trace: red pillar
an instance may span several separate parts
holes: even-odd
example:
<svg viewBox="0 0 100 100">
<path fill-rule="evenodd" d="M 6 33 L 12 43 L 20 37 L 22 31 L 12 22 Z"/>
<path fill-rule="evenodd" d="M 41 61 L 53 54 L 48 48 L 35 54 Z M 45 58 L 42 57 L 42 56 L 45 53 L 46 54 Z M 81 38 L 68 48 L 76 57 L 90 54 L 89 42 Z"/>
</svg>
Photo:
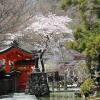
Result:
<svg viewBox="0 0 100 100">
<path fill-rule="evenodd" d="M 10 70 L 9 60 L 6 60 L 5 65 L 5 70 L 7 74 L 8 72 L 9 74 Z"/>
</svg>

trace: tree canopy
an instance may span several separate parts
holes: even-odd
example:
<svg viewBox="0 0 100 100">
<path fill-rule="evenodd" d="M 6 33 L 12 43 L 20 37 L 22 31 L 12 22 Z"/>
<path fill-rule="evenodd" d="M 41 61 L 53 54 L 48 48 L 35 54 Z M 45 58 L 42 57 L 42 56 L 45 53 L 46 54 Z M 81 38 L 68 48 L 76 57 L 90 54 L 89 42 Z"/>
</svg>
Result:
<svg viewBox="0 0 100 100">
<path fill-rule="evenodd" d="M 61 5 L 62 9 L 67 10 L 65 9 L 69 9 L 67 8 L 73 6 L 76 8 L 80 15 L 81 20 L 80 20 L 79 24 L 76 24 L 75 28 L 74 26 L 74 30 L 73 34 L 75 39 L 75 42 L 71 41 L 72 42 L 67 42 L 66 45 L 67 48 L 70 48 L 78 50 L 80 52 L 85 53 L 85 54 L 87 57 L 88 66 L 91 67 L 91 64 L 95 62 L 96 63 L 100 62 L 99 61 L 98 57 L 100 54 L 100 41 L 99 43 L 100 39 L 100 10 L 99 12 L 100 6 L 99 7 L 100 3 L 100 0 L 61 0 Z"/>
</svg>

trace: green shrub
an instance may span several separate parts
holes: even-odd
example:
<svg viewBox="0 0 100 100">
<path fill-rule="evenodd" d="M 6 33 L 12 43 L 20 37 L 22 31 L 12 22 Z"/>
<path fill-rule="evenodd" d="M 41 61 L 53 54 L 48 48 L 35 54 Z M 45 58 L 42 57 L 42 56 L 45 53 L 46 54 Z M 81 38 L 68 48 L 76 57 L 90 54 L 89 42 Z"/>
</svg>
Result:
<svg viewBox="0 0 100 100">
<path fill-rule="evenodd" d="M 81 94 L 84 94 L 90 92 L 94 83 L 95 82 L 91 79 L 88 79 L 86 80 L 81 84 L 80 89 Z"/>
</svg>

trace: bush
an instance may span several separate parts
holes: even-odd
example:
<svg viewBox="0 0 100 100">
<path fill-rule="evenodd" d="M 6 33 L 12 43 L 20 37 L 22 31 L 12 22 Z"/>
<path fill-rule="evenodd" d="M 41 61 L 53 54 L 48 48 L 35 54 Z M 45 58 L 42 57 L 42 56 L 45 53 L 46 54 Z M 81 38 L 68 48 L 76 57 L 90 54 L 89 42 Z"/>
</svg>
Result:
<svg viewBox="0 0 100 100">
<path fill-rule="evenodd" d="M 86 80 L 82 83 L 80 87 L 80 91 L 82 95 L 89 94 L 91 91 L 92 87 L 94 83 L 95 82 L 91 79 L 88 79 Z"/>
</svg>

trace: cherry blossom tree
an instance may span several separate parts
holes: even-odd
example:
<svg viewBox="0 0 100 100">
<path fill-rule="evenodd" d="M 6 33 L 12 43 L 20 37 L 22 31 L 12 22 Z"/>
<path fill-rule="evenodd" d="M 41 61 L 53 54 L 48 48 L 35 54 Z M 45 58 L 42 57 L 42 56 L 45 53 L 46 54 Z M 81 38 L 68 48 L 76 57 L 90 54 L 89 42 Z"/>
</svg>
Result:
<svg viewBox="0 0 100 100">
<path fill-rule="evenodd" d="M 65 52 L 64 46 L 63 46 L 65 41 L 68 40 L 73 40 L 72 31 L 69 27 L 69 22 L 70 24 L 71 20 L 69 17 L 65 16 L 61 15 L 63 16 L 61 16 L 51 13 L 49 13 L 45 15 L 41 14 L 37 15 L 32 17 L 31 22 L 31 24 L 27 25 L 29 26 L 22 30 L 21 30 L 16 33 L 13 34 L 9 33 L 11 39 L 12 38 L 14 40 L 25 41 L 31 44 L 36 47 L 36 49 L 40 48 L 44 49 L 46 48 L 48 53 L 50 54 L 46 54 L 51 56 L 47 56 L 51 59 L 52 57 L 51 55 L 55 56 L 52 58 L 55 60 L 60 59 L 64 60 L 65 56 L 63 52 L 64 50 Z M 58 54 L 58 58 L 57 56 Z"/>
<path fill-rule="evenodd" d="M 65 26 L 69 24 L 67 23 L 71 21 L 71 19 L 66 16 L 58 16 L 55 14 L 50 13 L 46 16 L 41 15 L 37 15 L 34 17 L 35 21 L 28 27 L 25 29 L 33 29 L 35 33 L 39 34 L 43 33 L 42 34 L 46 36 L 46 35 L 50 34 L 48 35 L 52 35 L 52 33 L 58 34 L 63 33 L 70 33 L 73 31 L 69 29 Z"/>
<path fill-rule="evenodd" d="M 72 33 L 71 35 L 72 30 L 68 28 L 69 24 L 68 23 L 72 20 L 66 16 L 59 14 L 61 15 L 56 15 L 55 12 L 51 13 L 47 13 L 52 7 L 49 6 L 49 7 L 44 8 L 43 5 L 48 3 L 40 2 L 41 0 L 37 2 L 36 0 L 21 0 L 23 1 L 17 0 L 12 1 L 14 0 L 9 1 L 5 0 L 1 2 L 0 1 L 0 6 L 2 9 L 1 15 L 5 15 L 0 17 L 0 20 L 2 20 L 2 23 L 0 23 L 1 30 L 0 31 L 4 34 L 2 39 L 0 38 L 2 40 L 6 43 L 8 43 L 7 46 L 9 43 L 11 41 L 16 40 L 23 41 L 21 40 L 28 42 L 33 45 L 36 45 L 39 49 L 39 47 L 46 48 L 52 52 L 58 52 L 59 46 L 61 46 L 65 40 L 72 39 Z M 12 4 L 9 9 L 9 5 Z M 3 40 L 7 40 L 8 42 L 7 42 Z M 18 4 L 16 7 L 15 4 Z M 5 13 L 8 12 L 8 14 Z M 15 5 L 15 9 L 14 7 Z M 38 10 L 37 8 L 38 6 Z"/>
<path fill-rule="evenodd" d="M 62 51 L 64 43 L 67 40 L 73 40 L 72 31 L 69 27 L 68 29 L 69 23 L 70 21 L 71 23 L 71 19 L 69 17 L 65 16 L 59 16 L 55 14 L 51 13 L 47 13 L 49 14 L 47 15 L 40 14 L 33 17 L 33 23 L 26 28 L 23 33 L 25 34 L 23 35 L 30 39 L 31 38 L 32 42 L 34 41 L 35 43 L 36 39 L 36 38 L 33 37 L 37 36 L 38 38 L 37 43 L 40 43 L 43 50 L 45 48 L 54 55 L 55 55 L 56 52 L 56 56 L 57 55 L 61 56 L 61 59 L 64 55 L 61 53 L 64 51 Z M 56 59 L 57 59 L 57 57 L 53 57 Z"/>
<path fill-rule="evenodd" d="M 41 45 L 42 45 L 42 48 L 44 45 L 44 48 L 48 46 L 48 48 L 52 50 L 53 47 L 55 49 L 52 51 L 56 50 L 56 52 L 58 47 L 59 49 L 59 46 L 63 45 L 64 41 L 68 40 L 72 40 L 72 31 L 69 27 L 68 29 L 69 22 L 72 20 L 68 17 L 66 16 L 59 16 L 55 14 L 51 13 L 49 13 L 46 15 L 40 14 L 32 17 L 31 22 L 31 24 L 29 26 L 22 30 L 17 32 L 18 33 L 10 34 L 12 33 L 8 34 L 11 35 L 12 39 L 17 39 L 22 40 L 22 39 L 28 42 L 33 44 L 37 43 Z"/>
<path fill-rule="evenodd" d="M 72 36 L 72 30 L 68 28 L 68 24 L 71 20 L 69 17 L 65 16 L 58 16 L 55 14 L 50 13 L 46 16 L 45 16 L 41 14 L 42 15 L 37 15 L 33 17 L 33 21 L 34 19 L 33 23 L 24 30 L 25 34 L 23 35 L 27 35 L 27 34 L 32 36 L 32 34 L 33 33 L 29 34 L 30 31 L 34 33 L 37 35 L 39 35 L 43 38 L 45 38 L 50 41 L 51 41 L 55 40 L 53 41 L 58 42 L 58 38 L 60 42 L 62 37 L 64 41 L 65 34 L 66 35 Z"/>
</svg>

